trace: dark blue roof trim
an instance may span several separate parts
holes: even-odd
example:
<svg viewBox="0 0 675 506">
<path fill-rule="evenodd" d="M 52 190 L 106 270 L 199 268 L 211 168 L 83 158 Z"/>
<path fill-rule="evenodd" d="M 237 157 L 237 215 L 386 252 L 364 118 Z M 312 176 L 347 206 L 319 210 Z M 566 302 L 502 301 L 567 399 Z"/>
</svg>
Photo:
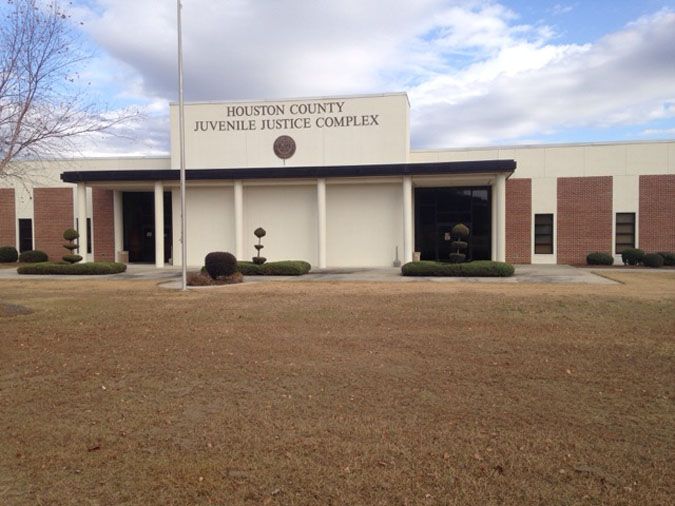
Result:
<svg viewBox="0 0 675 506">
<path fill-rule="evenodd" d="M 420 175 L 444 175 L 503 172 L 512 173 L 516 168 L 516 162 L 512 160 L 484 160 L 474 161 L 419 163 L 330 166 L 256 168 L 218 169 L 186 169 L 186 179 L 190 181 L 200 180 L 271 179 L 326 178 Z M 180 180 L 180 170 L 95 170 L 93 171 L 71 171 L 62 173 L 61 178 L 64 182 L 73 183 L 84 182 L 145 181 Z"/>
</svg>

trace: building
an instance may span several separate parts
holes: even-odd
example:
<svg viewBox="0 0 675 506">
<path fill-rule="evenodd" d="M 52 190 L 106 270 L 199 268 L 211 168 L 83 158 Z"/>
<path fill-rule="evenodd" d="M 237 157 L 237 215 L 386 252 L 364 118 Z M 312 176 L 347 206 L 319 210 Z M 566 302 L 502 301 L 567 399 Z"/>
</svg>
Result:
<svg viewBox="0 0 675 506">
<path fill-rule="evenodd" d="M 209 251 L 230 251 L 243 260 L 255 255 L 253 230 L 260 226 L 267 230 L 264 253 L 270 260 L 303 259 L 318 267 L 391 266 L 396 258 L 409 262 L 417 251 L 422 259 L 446 259 L 449 253 L 449 230 L 458 221 L 470 226 L 469 258 L 494 259 L 517 263 L 584 263 L 588 252 L 603 251 L 618 255 L 623 247 L 633 246 L 652 251 L 675 251 L 675 140 L 665 141 L 523 146 L 410 151 L 409 103 L 406 94 L 375 95 L 250 102 L 210 102 L 185 104 L 187 188 L 187 265 L 199 266 Z M 171 104 L 171 155 L 166 157 L 73 159 L 38 163 L 22 162 L 33 173 L 31 186 L 17 185 L 0 188 L 0 245 L 16 245 L 19 250 L 40 249 L 57 259 L 64 253 L 62 231 L 87 221 L 87 227 L 78 227 L 90 260 L 114 260 L 127 251 L 130 262 L 154 262 L 157 266 L 181 264 L 178 106 Z"/>
</svg>

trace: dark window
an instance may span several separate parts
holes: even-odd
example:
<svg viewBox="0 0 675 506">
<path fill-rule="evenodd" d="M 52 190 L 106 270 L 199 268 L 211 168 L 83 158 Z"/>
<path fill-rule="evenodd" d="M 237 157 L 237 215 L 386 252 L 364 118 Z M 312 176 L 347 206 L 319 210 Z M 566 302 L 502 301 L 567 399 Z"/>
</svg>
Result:
<svg viewBox="0 0 675 506">
<path fill-rule="evenodd" d="M 455 224 L 462 223 L 469 227 L 470 233 L 466 254 L 468 260 L 489 260 L 491 256 L 491 192 L 489 187 L 426 187 L 424 188 L 415 188 L 415 245 L 416 251 L 420 251 L 422 260 L 449 261 L 452 240 L 450 231 Z"/>
<path fill-rule="evenodd" d="M 91 254 L 92 252 L 92 245 L 91 222 L 91 218 L 87 218 L 87 254 Z M 79 220 L 80 219 L 76 218 L 76 227 L 79 233 Z"/>
<path fill-rule="evenodd" d="M 616 223 L 615 246 L 615 253 L 620 254 L 624 249 L 635 247 L 635 213 L 616 213 Z"/>
<path fill-rule="evenodd" d="M 19 227 L 19 251 L 22 252 L 34 249 L 33 248 L 32 227 L 32 219 L 18 219 Z"/>
<path fill-rule="evenodd" d="M 553 254 L 553 214 L 535 214 L 535 254 Z"/>
</svg>

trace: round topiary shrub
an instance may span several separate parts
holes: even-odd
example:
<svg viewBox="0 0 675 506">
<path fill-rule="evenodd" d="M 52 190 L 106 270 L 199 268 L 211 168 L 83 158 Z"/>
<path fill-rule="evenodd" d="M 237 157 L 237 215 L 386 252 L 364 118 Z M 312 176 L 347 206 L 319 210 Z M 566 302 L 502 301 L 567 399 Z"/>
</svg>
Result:
<svg viewBox="0 0 675 506">
<path fill-rule="evenodd" d="M 205 256 L 205 268 L 213 280 L 222 277 L 231 276 L 236 271 L 237 261 L 234 255 L 228 252 L 211 252 Z"/>
<path fill-rule="evenodd" d="M 469 236 L 469 228 L 465 225 L 461 223 L 458 223 L 460 224 L 456 224 L 452 229 L 451 232 L 453 236 L 458 236 L 463 239 Z"/>
<path fill-rule="evenodd" d="M 0 249 L 0 263 L 12 262 L 16 262 L 18 259 L 18 252 L 15 247 L 11 246 L 2 246 Z"/>
<path fill-rule="evenodd" d="M 660 254 L 656 253 L 650 253 L 643 256 L 642 260 L 643 264 L 648 267 L 657 268 L 664 266 L 664 258 Z"/>
<path fill-rule="evenodd" d="M 44 262 L 48 261 L 48 256 L 45 252 L 38 250 L 29 250 L 22 252 L 19 256 L 19 262 L 24 263 L 33 263 Z"/>
<path fill-rule="evenodd" d="M 450 233 L 452 238 L 454 239 L 451 243 L 451 249 L 452 251 L 449 255 L 449 259 L 450 263 L 461 263 L 465 261 L 466 257 L 466 251 L 468 247 L 468 242 L 464 239 L 467 239 L 470 233 L 469 229 L 465 224 L 460 223 L 453 226 Z"/>
<path fill-rule="evenodd" d="M 624 265 L 628 264 L 629 265 L 635 265 L 639 264 L 642 260 L 645 254 L 643 250 L 635 248 L 627 248 L 622 251 L 621 255 Z"/>
<path fill-rule="evenodd" d="M 265 264 L 266 258 L 261 256 L 260 251 L 265 247 L 261 243 L 261 239 L 266 235 L 266 231 L 262 227 L 258 227 L 258 228 L 254 230 L 254 234 L 258 239 L 258 243 L 253 246 L 257 251 L 257 255 L 251 259 L 256 265 L 260 265 Z"/>
<path fill-rule="evenodd" d="M 614 257 L 611 254 L 602 252 L 594 252 L 587 255 L 587 265 L 613 265 L 614 261 Z"/>
<path fill-rule="evenodd" d="M 63 234 L 63 238 L 68 241 L 73 241 L 78 238 L 79 238 L 79 233 L 74 229 L 70 228 L 65 230 Z"/>
<path fill-rule="evenodd" d="M 669 252 L 658 252 L 659 255 L 663 257 L 664 261 L 664 265 L 669 266 L 675 266 L 675 253 Z"/>
<path fill-rule="evenodd" d="M 62 246 L 70 252 L 61 258 L 65 261 L 72 264 L 76 263 L 82 260 L 82 256 L 73 253 L 73 251 L 79 247 L 74 241 L 79 238 L 79 233 L 74 229 L 70 228 L 65 230 L 63 234 L 63 238 L 70 242 Z"/>
</svg>

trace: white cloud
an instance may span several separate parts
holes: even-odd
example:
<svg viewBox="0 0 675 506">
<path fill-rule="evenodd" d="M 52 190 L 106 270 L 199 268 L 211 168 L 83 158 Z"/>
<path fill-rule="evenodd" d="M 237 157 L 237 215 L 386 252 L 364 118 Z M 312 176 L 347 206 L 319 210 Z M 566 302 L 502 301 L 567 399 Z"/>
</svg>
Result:
<svg viewBox="0 0 675 506">
<path fill-rule="evenodd" d="M 670 128 L 672 129 L 647 129 L 642 131 L 640 135 L 649 136 L 671 136 L 675 135 L 675 128 Z"/>
<path fill-rule="evenodd" d="M 414 144 L 438 147 L 483 144 L 507 141 L 566 128 L 605 128 L 619 125 L 640 124 L 659 117 L 672 116 L 675 75 L 675 14 L 667 10 L 632 23 L 619 32 L 607 36 L 592 45 L 574 46 L 526 45 L 515 58 L 503 55 L 491 58 L 478 65 L 490 69 L 479 73 L 472 67 L 454 76 L 452 83 L 443 74 L 411 90 L 411 102 L 424 104 L 413 111 Z M 530 68 L 518 68 L 522 61 L 539 62 Z"/>
<path fill-rule="evenodd" d="M 391 0 L 385 3 L 372 0 L 299 0 L 292 2 L 265 0 L 183 1 L 185 81 L 186 100 L 233 100 L 394 91 L 409 91 L 412 108 L 413 146 L 443 147 L 501 142 L 577 126 L 601 128 L 619 124 L 639 123 L 673 115 L 675 68 L 675 14 L 666 10 L 639 20 L 591 45 L 556 44 L 551 27 L 520 25 L 517 13 L 491 0 L 452 1 L 444 0 Z M 175 3 L 152 0 L 99 0 L 93 9 L 77 7 L 85 28 L 104 53 L 95 66 L 109 83 L 124 82 L 117 99 L 141 102 L 149 118 L 149 149 L 168 148 L 168 112 L 164 104 L 176 98 L 176 48 Z M 144 140 L 132 144 L 131 150 L 143 150 Z M 127 132 L 142 135 L 147 131 L 141 128 Z M 126 144 L 117 142 L 114 149 L 123 149 Z M 561 3 L 557 11 L 567 10 Z"/>
</svg>

